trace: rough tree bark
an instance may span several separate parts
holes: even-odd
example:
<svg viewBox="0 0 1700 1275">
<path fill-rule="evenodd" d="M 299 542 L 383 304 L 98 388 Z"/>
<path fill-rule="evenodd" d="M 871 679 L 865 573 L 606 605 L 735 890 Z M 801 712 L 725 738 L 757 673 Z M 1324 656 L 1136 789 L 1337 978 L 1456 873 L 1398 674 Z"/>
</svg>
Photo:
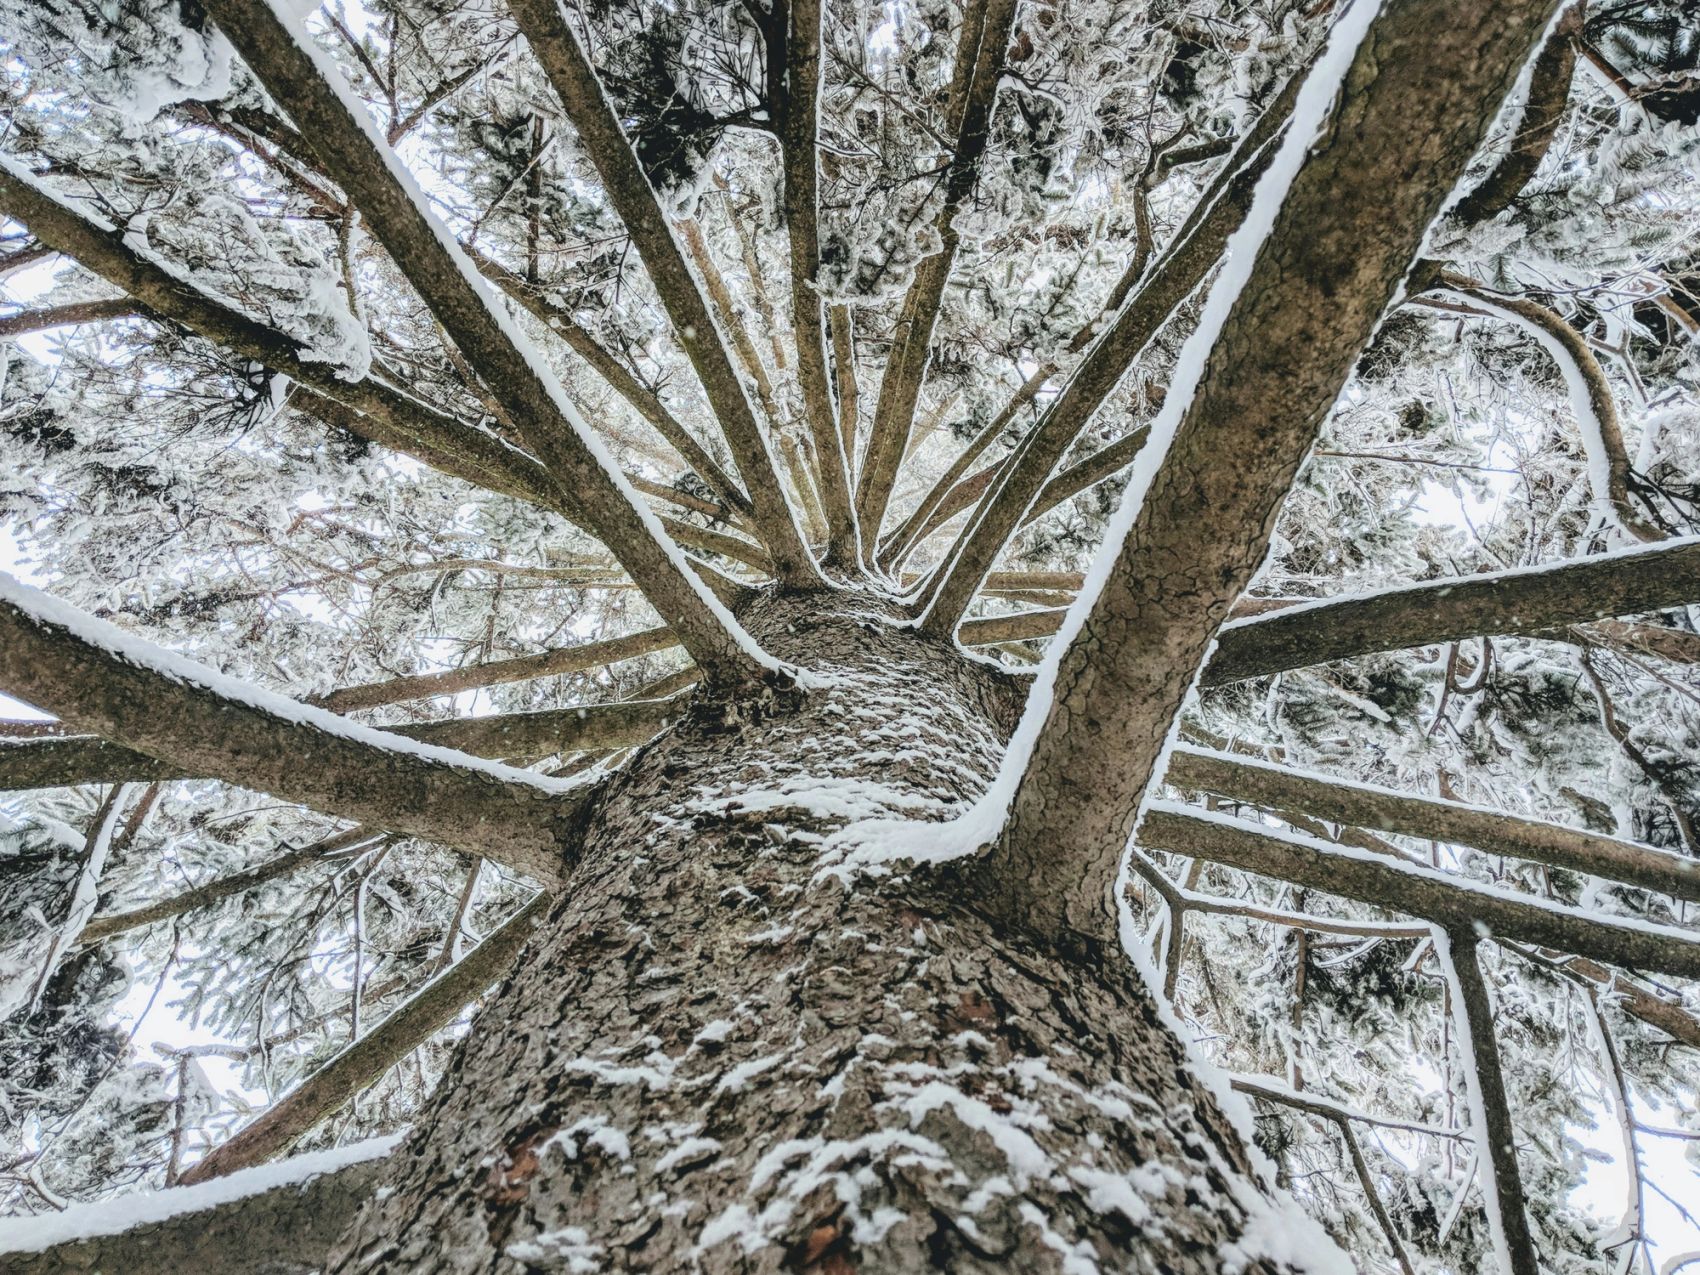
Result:
<svg viewBox="0 0 1700 1275">
<path fill-rule="evenodd" d="M 984 788 L 1020 705 L 1015 680 L 897 622 L 896 608 L 865 598 L 802 601 L 765 597 L 740 617 L 766 648 L 832 679 L 797 712 L 733 726 L 706 711 L 667 732 L 620 774 L 594 814 L 581 867 L 513 975 L 492 997 L 376 1198 L 339 1245 L 331 1271 L 436 1271 L 605 1270 L 1069 1270 L 1087 1255 L 1117 1270 L 1188 1272 L 1282 1270 L 1255 1239 L 1271 1206 L 1237 1133 L 1188 1066 L 1184 1048 L 1132 966 L 1116 952 L 1089 968 L 1068 966 L 959 906 L 923 876 L 851 870 L 834 835 L 850 818 L 941 818 Z"/>
</svg>

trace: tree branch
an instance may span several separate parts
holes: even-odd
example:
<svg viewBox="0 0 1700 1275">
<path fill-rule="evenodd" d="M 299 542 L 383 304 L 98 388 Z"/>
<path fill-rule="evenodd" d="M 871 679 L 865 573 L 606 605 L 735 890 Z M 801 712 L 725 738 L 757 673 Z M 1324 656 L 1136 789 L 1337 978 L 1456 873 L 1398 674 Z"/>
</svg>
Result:
<svg viewBox="0 0 1700 1275">
<path fill-rule="evenodd" d="M 365 217 L 365 222 L 512 419 L 553 480 L 562 487 L 712 681 L 728 685 L 749 684 L 779 671 L 689 568 L 656 519 L 623 478 L 513 322 L 493 305 L 470 263 L 429 208 L 409 174 L 383 142 L 364 106 L 340 83 L 341 75 L 300 29 L 286 26 L 268 0 L 212 0 L 209 10 L 273 98 L 285 104 L 308 143 Z"/>
<path fill-rule="evenodd" d="M 1200 682 L 1211 686 L 1383 651 L 1404 649 L 1486 635 L 1540 635 L 1565 625 L 1647 612 L 1700 601 L 1700 536 L 1565 562 L 1437 581 L 1346 598 L 1296 605 L 1267 615 L 1231 622 L 1221 630 L 1216 650 Z"/>
<path fill-rule="evenodd" d="M 1493 1010 L 1479 963 L 1477 938 L 1465 928 L 1436 932 L 1433 943 L 1451 982 L 1454 1017 L 1470 1095 L 1484 1195 L 1488 1197 L 1489 1228 L 1502 1270 L 1509 1275 L 1539 1275 L 1540 1268 L 1529 1227 L 1515 1144 L 1516 1127 L 1508 1103 L 1493 1021 Z"/>
<path fill-rule="evenodd" d="M 751 511 L 750 499 L 672 412 L 563 307 L 548 300 L 540 291 L 474 246 L 462 243 L 462 247 L 478 270 L 583 358 L 606 382 L 650 423 L 662 437 L 732 510 L 747 515 Z"/>
<path fill-rule="evenodd" d="M 1400 793 L 1331 776 L 1310 775 L 1249 759 L 1235 759 L 1182 745 L 1172 752 L 1165 781 L 1181 789 L 1207 792 L 1273 810 L 1296 813 L 1373 830 L 1456 844 L 1621 882 L 1689 901 L 1700 902 L 1700 862 L 1641 844 L 1455 802 Z"/>
<path fill-rule="evenodd" d="M 189 1186 L 254 1166 L 281 1155 L 324 1118 L 332 1114 L 444 1027 L 512 966 L 542 918 L 550 899 L 541 893 L 484 939 L 459 962 L 433 979 L 371 1031 L 345 1048 L 244 1128 L 184 1173 L 180 1181 Z"/>
<path fill-rule="evenodd" d="M 1486 221 L 1510 206 L 1533 177 L 1554 140 L 1568 100 L 1586 8 L 1579 0 L 1560 17 L 1533 64 L 1527 96 L 1513 138 L 1492 171 L 1452 206 L 1449 216 L 1456 224 L 1467 226 Z"/>
<path fill-rule="evenodd" d="M 642 744 L 680 717 L 684 708 L 680 700 L 630 700 L 569 708 L 384 726 L 384 732 L 485 758 L 530 758 L 561 752 L 614 749 Z M 29 740 L 0 741 L 0 791 L 20 789 L 210 777 L 188 773 L 180 767 L 89 734 Z"/>
<path fill-rule="evenodd" d="M 128 1275 L 179 1275 L 186 1271 L 216 1271 L 229 1275 L 306 1275 L 318 1269 L 334 1244 L 381 1179 L 394 1138 L 382 1138 L 347 1148 L 303 1155 L 275 1169 L 232 1177 L 213 1190 L 179 1186 L 137 1197 L 79 1205 L 55 1215 L 0 1223 L 0 1254 L 12 1275 L 78 1275 L 99 1270 Z"/>
<path fill-rule="evenodd" d="M 1045 413 L 1006 460 L 1002 472 L 961 535 L 927 602 L 922 625 L 941 635 L 954 629 L 1005 543 L 1023 523 L 1038 494 L 1081 431 L 1174 312 L 1221 262 L 1228 240 L 1243 224 L 1255 191 L 1275 155 L 1305 76 L 1297 73 L 1237 147 L 1214 188 L 1206 194 L 1146 283 L 1126 301 L 1112 324 L 1094 344 Z"/>
<path fill-rule="evenodd" d="M 144 926 L 155 924 L 214 904 L 318 863 L 347 861 L 342 852 L 366 848 L 377 843 L 383 835 L 368 828 L 356 826 L 300 848 L 288 850 L 250 869 L 220 877 L 171 897 L 124 912 L 94 917 L 83 929 L 79 940 L 83 946 L 101 942 Z"/>
<path fill-rule="evenodd" d="M 1643 510 L 1637 507 L 1631 495 L 1631 467 L 1614 398 L 1605 373 L 1584 337 L 1559 315 L 1529 299 L 1491 295 L 1467 277 L 1443 270 L 1438 277 L 1442 286 L 1492 315 L 1508 320 L 1530 332 L 1558 366 L 1569 391 L 1597 504 L 1638 540 L 1655 543 L 1665 538 L 1665 532 L 1648 521 Z"/>
<path fill-rule="evenodd" d="M 77 302 L 35 310 L 26 310 L 0 319 L 0 341 L 9 340 L 31 333 L 60 327 L 134 316 L 140 311 L 138 305 L 128 297 Z"/>
<path fill-rule="evenodd" d="M 951 97 L 956 146 L 946 169 L 942 204 L 935 223 L 941 249 L 918 263 L 898 317 L 857 485 L 856 506 L 864 558 L 874 560 L 888 502 L 904 455 L 930 357 L 932 336 L 959 242 L 954 221 L 973 189 L 988 140 L 998 84 L 1002 76 L 1016 7 L 1015 0 L 972 0 L 966 10 L 958 45 Z"/>
<path fill-rule="evenodd" d="M 535 461 L 486 432 L 471 428 L 370 376 L 354 383 L 338 377 L 336 366 L 315 358 L 299 343 L 203 293 L 128 246 L 119 232 L 82 214 L 44 188 L 12 161 L 0 156 L 0 210 L 30 227 L 36 236 L 134 298 L 140 312 L 161 321 L 178 324 L 265 367 L 283 373 L 307 389 L 318 415 L 359 435 L 480 486 L 552 508 L 564 502 Z"/>
<path fill-rule="evenodd" d="M 818 287 L 820 260 L 818 217 L 818 102 L 820 90 L 821 1 L 815 0 L 776 0 L 766 37 L 770 40 L 784 34 L 784 74 L 770 88 L 782 151 L 783 210 L 788 232 L 792 310 L 800 389 L 816 462 L 816 470 L 828 534 L 827 563 L 842 570 L 857 561 L 857 531 L 850 489 L 850 457 L 840 432 L 828 371 L 824 306 Z"/>
<path fill-rule="evenodd" d="M 797 528 L 778 476 L 779 472 L 721 332 L 669 226 L 668 221 L 586 54 L 556 0 L 516 0 L 509 6 L 542 69 L 556 91 L 602 181 L 609 199 L 631 237 L 725 434 L 752 505 L 752 519 L 773 558 L 781 580 L 800 587 L 818 581 L 818 572 Z"/>
<path fill-rule="evenodd" d="M 586 789 L 385 734 L 237 681 L 130 635 L 16 582 L 0 576 L 0 685 L 83 729 L 192 772 L 267 792 L 326 813 L 437 841 L 486 856 L 547 883 L 560 878 L 574 852 L 576 808 Z"/>
<path fill-rule="evenodd" d="M 1141 823 L 1137 840 L 1147 848 L 1194 857 L 1413 916 L 1447 929 L 1480 925 L 1495 938 L 1537 945 L 1615 965 L 1688 978 L 1700 978 L 1700 935 L 1637 921 L 1601 916 L 1464 879 L 1402 860 L 1393 860 L 1300 834 L 1262 827 L 1166 802 L 1153 802 Z"/>
<path fill-rule="evenodd" d="M 657 627 L 626 635 L 546 651 L 533 655 L 482 663 L 436 673 L 415 675 L 343 688 L 309 701 L 338 714 L 432 696 L 456 694 L 467 690 L 577 672 L 650 654 L 676 646 L 678 641 L 667 628 Z"/>
<path fill-rule="evenodd" d="M 1046 714 L 1025 763 L 1002 836 L 979 863 L 993 909 L 1056 940 L 1073 931 L 1099 941 L 1118 932 L 1112 885 L 1144 793 L 1213 635 L 1263 560 L 1281 501 L 1356 361 L 1557 0 L 1516 0 L 1436 26 L 1427 7 L 1412 0 L 1389 0 L 1376 15 L 1346 14 L 1294 109 L 1294 125 L 1271 167 L 1272 188 L 1256 202 L 1279 205 L 1260 248 L 1244 245 L 1214 294 L 1182 361 L 1194 358 L 1193 385 L 1175 387 L 1153 434 L 1173 436 L 1144 489 L 1129 491 L 1106 553 L 1115 557 L 1083 623 L 1056 667 L 1053 699 L 1029 710 Z M 1328 110 L 1337 83 L 1341 106 Z"/>
</svg>

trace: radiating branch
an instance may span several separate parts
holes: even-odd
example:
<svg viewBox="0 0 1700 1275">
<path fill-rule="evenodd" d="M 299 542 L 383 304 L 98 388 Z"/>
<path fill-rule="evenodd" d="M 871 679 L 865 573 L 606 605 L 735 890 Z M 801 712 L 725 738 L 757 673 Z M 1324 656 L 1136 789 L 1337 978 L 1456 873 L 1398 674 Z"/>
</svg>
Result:
<svg viewBox="0 0 1700 1275">
<path fill-rule="evenodd" d="M 444 695 L 542 677 L 574 673 L 662 651 L 678 644 L 668 628 L 657 627 L 634 633 L 546 651 L 533 655 L 475 664 L 436 673 L 414 675 L 342 688 L 311 701 L 340 714 L 420 698 Z"/>
<path fill-rule="evenodd" d="M 33 310 L 26 310 L 0 318 L 0 341 L 11 340 L 21 336 L 44 330 L 134 316 L 141 308 L 129 297 L 75 302 Z"/>
<path fill-rule="evenodd" d="M 285 106 L 309 144 L 361 214 L 373 237 L 382 244 L 559 485 L 712 680 L 732 686 L 755 682 L 779 672 L 687 565 L 656 519 L 629 486 L 516 325 L 493 302 L 475 270 L 375 127 L 366 109 L 343 84 L 341 74 L 297 24 L 284 22 L 268 0 L 213 0 L 208 9 L 270 94 Z"/>
<path fill-rule="evenodd" d="M 724 338 L 675 238 L 666 215 L 576 34 L 570 29 L 565 10 L 554 0 L 515 0 L 509 6 L 542 69 L 559 96 L 618 216 L 632 239 L 725 434 L 752 505 L 752 520 L 773 558 L 780 578 L 793 586 L 818 582 L 818 573 L 799 532 L 778 476 L 778 469 Z"/>
<path fill-rule="evenodd" d="M 1440 580 L 1340 599 L 1307 603 L 1226 625 L 1202 681 L 1206 687 L 1374 653 L 1491 635 L 1539 635 L 1570 624 L 1639 614 L 1700 601 L 1700 536 L 1602 555 L 1500 572 Z"/>
<path fill-rule="evenodd" d="M 1044 716 L 1027 755 L 1006 764 L 1020 775 L 1002 834 L 979 864 L 989 907 L 1060 942 L 1070 931 L 1109 943 L 1118 930 L 1112 886 L 1146 789 L 1213 636 L 1265 557 L 1280 504 L 1363 349 L 1558 0 L 1515 0 L 1441 24 L 1416 0 L 1388 0 L 1377 13 L 1348 10 L 1295 104 L 1293 124 L 1247 219 L 1247 228 L 1268 224 L 1262 241 L 1236 245 L 1181 361 L 1187 377 L 1174 387 L 1152 434 L 1169 439 L 1145 483 L 1129 491 L 1105 555 L 1104 581 L 1048 683 L 1055 693 L 1028 710 Z"/>
<path fill-rule="evenodd" d="M 1019 528 L 1070 446 L 1172 315 L 1219 265 L 1228 241 L 1243 223 L 1257 186 L 1273 159 L 1305 76 L 1297 73 L 1236 147 L 1214 189 L 1208 191 L 1167 252 L 1088 351 L 1046 411 L 1010 455 L 955 545 L 927 603 L 923 624 L 930 632 L 946 633 L 954 629 L 1005 543 Z"/>
<path fill-rule="evenodd" d="M 655 428 L 662 437 L 732 510 L 747 515 L 751 508 L 749 498 L 667 406 L 566 310 L 549 299 L 538 289 L 472 245 L 461 245 L 478 270 L 501 288 L 503 292 L 564 341 L 576 353 Z"/>
<path fill-rule="evenodd" d="M 952 127 L 956 137 L 954 151 L 946 167 L 941 205 L 935 222 L 940 248 L 917 265 L 899 314 L 857 483 L 856 508 L 864 556 L 869 562 L 875 558 L 886 509 L 907 446 L 930 357 L 933 332 L 960 241 L 954 221 L 973 190 L 989 138 L 992 112 L 1005 64 L 1016 7 L 1016 0 L 971 0 L 965 8 L 951 90 Z"/>
<path fill-rule="evenodd" d="M 1456 802 L 1410 795 L 1335 777 L 1308 774 L 1252 760 L 1181 746 L 1172 753 L 1165 781 L 1179 788 L 1211 793 L 1277 811 L 1300 813 L 1337 823 L 1464 846 L 1629 884 L 1692 902 L 1700 902 L 1700 861 L 1637 843 Z"/>
<path fill-rule="evenodd" d="M 584 788 L 390 735 L 258 689 L 172 653 L 0 576 L 0 686 L 76 726 L 187 771 L 270 793 L 320 811 L 480 853 L 543 882 L 558 880 L 576 851 L 575 816 Z"/>
<path fill-rule="evenodd" d="M 1300 833 L 1280 831 L 1166 802 L 1154 802 L 1140 824 L 1139 844 L 1150 849 L 1186 855 L 1413 916 L 1450 930 L 1460 927 L 1501 939 L 1531 944 L 1615 965 L 1688 978 L 1700 978 L 1700 934 L 1587 912 L 1466 879 L 1434 869 L 1326 842 Z"/>
<path fill-rule="evenodd" d="M 820 86 L 821 0 L 775 0 L 766 33 L 769 41 L 783 40 L 783 74 L 768 85 L 782 150 L 783 208 L 788 236 L 792 309 L 798 375 L 828 535 L 827 563 L 837 569 L 847 569 L 858 560 L 857 532 L 850 485 L 850 456 L 841 434 L 828 370 L 825 307 L 819 288 L 820 250 L 818 215 L 819 160 L 818 117 Z"/>
<path fill-rule="evenodd" d="M 1580 1 L 1570 7 L 1555 25 L 1533 64 L 1527 95 L 1515 132 L 1494 168 L 1453 206 L 1449 215 L 1454 222 L 1466 226 L 1488 220 L 1510 206 L 1535 174 L 1555 138 L 1567 103 L 1586 6 Z"/>
</svg>

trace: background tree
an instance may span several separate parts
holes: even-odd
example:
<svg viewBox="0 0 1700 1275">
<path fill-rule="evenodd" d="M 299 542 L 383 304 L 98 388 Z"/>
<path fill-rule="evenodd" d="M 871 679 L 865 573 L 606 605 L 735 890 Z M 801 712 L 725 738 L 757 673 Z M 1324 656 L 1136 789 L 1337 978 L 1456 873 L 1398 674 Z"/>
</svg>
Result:
<svg viewBox="0 0 1700 1275">
<path fill-rule="evenodd" d="M 0 313 L 0 518 L 41 588 L 0 581 L 0 689 L 42 712 L 0 726 L 0 1128 L 6 1260 L 24 1269 L 595 1270 L 1658 1270 L 1647 1144 L 1697 1137 L 1700 577 L 1695 25 L 1680 2 L 1106 2 L 549 4 L 45 1 L 6 16 L 0 265 L 19 299 Z M 1582 1125 L 1616 1122 L 1631 1191 L 1605 1224 L 1578 1204 Z M 118 1007 L 160 999 L 221 1043 L 140 1051 Z M 182 1183 L 103 1223 L 68 1205 Z"/>
</svg>

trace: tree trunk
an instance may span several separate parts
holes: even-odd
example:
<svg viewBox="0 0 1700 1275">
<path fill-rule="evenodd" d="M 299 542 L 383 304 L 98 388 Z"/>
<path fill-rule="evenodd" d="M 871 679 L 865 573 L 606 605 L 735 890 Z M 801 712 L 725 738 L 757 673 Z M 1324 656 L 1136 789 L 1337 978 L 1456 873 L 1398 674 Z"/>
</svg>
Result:
<svg viewBox="0 0 1700 1275">
<path fill-rule="evenodd" d="M 702 708 L 639 755 L 594 812 L 582 866 L 514 973 L 493 996 L 392 1168 L 389 1184 L 340 1243 L 331 1271 L 709 1270 L 714 1271 L 1269 1271 L 1289 1269 L 1265 1246 L 1282 1232 L 1238 1134 L 1194 1075 L 1181 1042 L 1126 956 L 1108 952 L 1086 968 L 1040 949 L 949 902 L 940 877 L 846 866 L 839 832 L 850 819 L 946 817 L 987 785 L 1020 705 L 1015 679 L 900 624 L 895 610 L 869 599 L 761 598 L 740 617 L 765 649 L 831 679 L 800 708 L 740 722 Z"/>
</svg>

